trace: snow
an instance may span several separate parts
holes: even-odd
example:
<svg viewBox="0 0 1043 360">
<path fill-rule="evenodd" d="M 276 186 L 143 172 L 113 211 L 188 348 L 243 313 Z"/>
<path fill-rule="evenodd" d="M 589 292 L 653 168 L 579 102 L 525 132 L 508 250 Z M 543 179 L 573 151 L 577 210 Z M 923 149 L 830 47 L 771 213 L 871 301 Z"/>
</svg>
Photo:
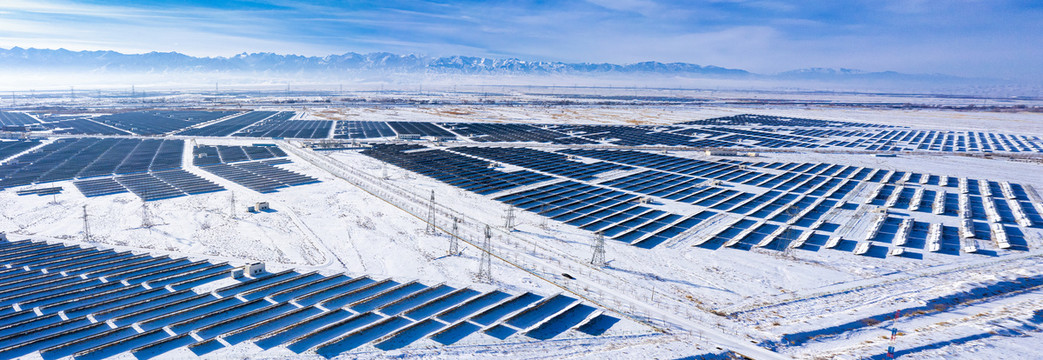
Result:
<svg viewBox="0 0 1043 360">
<path fill-rule="evenodd" d="M 569 291 L 666 331 L 664 335 L 641 323 L 628 321 L 603 336 L 590 338 L 571 332 L 563 338 L 538 343 L 510 338 L 506 343 L 473 336 L 454 346 L 441 346 L 428 339 L 389 353 L 365 347 L 342 358 L 673 358 L 732 350 L 742 352 L 757 344 L 777 342 L 786 334 L 814 331 L 915 306 L 923 301 L 977 288 L 995 289 L 997 293 L 945 311 L 899 321 L 899 349 L 916 349 L 908 358 L 1039 358 L 1040 323 L 1030 320 L 1041 306 L 1039 288 L 997 289 L 999 282 L 1041 277 L 1039 228 L 1028 229 L 1028 252 L 999 252 L 996 256 L 924 253 L 922 259 L 865 257 L 834 250 L 704 249 L 692 246 L 693 233 L 647 250 L 608 240 L 607 268 L 590 268 L 592 233 L 523 211 L 515 212 L 519 226 L 510 234 L 498 229 L 494 238 L 493 285 L 475 282 L 480 250 L 463 243 L 463 255 L 447 256 L 449 236 L 425 233 L 426 203 L 405 200 L 401 194 L 375 196 L 310 158 L 300 156 L 297 141 L 278 141 L 294 162 L 280 167 L 321 179 L 321 183 L 286 188 L 263 195 L 189 165 L 186 170 L 226 187 L 226 191 L 147 203 L 157 227 L 142 228 L 142 201 L 132 194 L 86 198 L 69 182 L 56 183 L 66 189 L 57 196 L 16 196 L 14 191 L 0 191 L 0 220 L 11 239 L 45 239 L 82 244 L 82 208 L 86 204 L 93 245 L 241 264 L 259 260 L 275 271 L 288 268 L 366 275 L 519 292 L 530 291 L 547 295 Z M 668 124 L 717 116 L 752 113 L 912 126 L 916 128 L 982 130 L 1022 134 L 1043 134 L 1043 114 L 806 108 L 626 106 L 603 107 L 459 106 L 308 108 L 303 118 L 369 120 L 526 122 L 531 123 Z M 749 161 L 824 162 L 1029 184 L 1043 190 L 1043 177 L 1035 165 L 969 157 L 912 155 L 893 158 L 821 153 L 770 153 Z M 485 224 L 502 225 L 506 207 L 489 196 L 477 195 L 391 165 L 388 186 L 425 200 L 434 189 L 437 204 L 466 218 L 460 233 L 465 241 L 478 242 Z M 881 323 L 810 341 L 801 346 L 780 346 L 781 355 L 801 358 L 816 357 L 856 358 L 885 352 L 890 329 Z M 384 165 L 354 150 L 317 153 L 313 155 L 379 179 Z M 319 358 L 316 354 L 297 355 L 282 347 L 263 351 L 248 342 L 205 355 L 209 358 Z M 228 139 L 197 139 L 198 144 L 250 145 L 258 140 Z M 254 214 L 244 212 L 246 205 L 267 200 L 274 211 Z M 187 349 L 181 349 L 162 355 L 166 358 L 195 358 Z M 1014 328 L 1020 335 L 977 336 L 992 331 Z M 704 154 L 673 152 L 672 156 L 708 159 Z M 235 219 L 230 214 L 232 193 L 235 197 Z M 578 278 L 566 281 L 563 271 Z"/>
</svg>

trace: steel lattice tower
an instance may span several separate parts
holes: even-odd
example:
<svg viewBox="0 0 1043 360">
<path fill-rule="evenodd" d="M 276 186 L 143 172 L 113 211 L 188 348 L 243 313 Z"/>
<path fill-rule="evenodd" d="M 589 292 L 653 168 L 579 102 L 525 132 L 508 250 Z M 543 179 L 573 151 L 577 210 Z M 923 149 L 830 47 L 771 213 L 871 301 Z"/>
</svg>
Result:
<svg viewBox="0 0 1043 360">
<path fill-rule="evenodd" d="M 143 201 L 142 208 L 142 223 L 141 227 L 151 229 L 155 224 L 153 223 L 151 214 L 149 210 L 148 203 L 145 201 Z"/>
<path fill-rule="evenodd" d="M 89 242 L 91 241 L 91 237 L 88 219 L 87 208 L 86 204 L 83 207 L 83 226 L 84 240 L 85 242 Z"/>
<path fill-rule="evenodd" d="M 459 233 L 458 230 L 459 219 L 454 216 L 452 220 L 452 233 L 449 238 L 449 243 L 448 256 L 454 256 L 460 254 L 458 236 Z"/>
<path fill-rule="evenodd" d="M 491 239 L 492 235 L 490 226 L 486 225 L 485 230 L 485 236 L 482 245 L 482 252 L 480 260 L 479 269 L 477 276 L 477 281 L 487 283 L 492 283 L 491 264 Z"/>
<path fill-rule="evenodd" d="M 229 216 L 232 220 L 237 218 L 236 213 L 236 201 L 234 193 L 230 191 L 230 211 Z"/>
<path fill-rule="evenodd" d="M 514 207 L 509 205 L 508 206 L 506 211 L 505 220 L 505 226 L 504 226 L 507 231 L 512 231 L 515 226 L 515 220 Z"/>
<path fill-rule="evenodd" d="M 430 199 L 428 216 L 427 217 L 427 222 L 426 233 L 430 235 L 435 235 L 437 230 L 435 226 L 435 213 L 434 209 L 435 199 L 435 193 L 432 189 Z"/>
<path fill-rule="evenodd" d="M 598 267 L 602 267 L 606 265 L 605 247 L 605 243 L 603 233 L 599 231 L 596 234 L 595 243 L 593 249 L 593 254 L 591 264 Z"/>
</svg>

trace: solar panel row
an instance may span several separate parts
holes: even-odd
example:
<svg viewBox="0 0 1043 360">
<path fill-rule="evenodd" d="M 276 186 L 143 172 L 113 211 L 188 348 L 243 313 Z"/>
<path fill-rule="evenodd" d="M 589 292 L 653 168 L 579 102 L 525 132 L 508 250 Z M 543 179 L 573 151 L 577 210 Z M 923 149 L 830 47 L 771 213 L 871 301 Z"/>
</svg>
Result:
<svg viewBox="0 0 1043 360">
<path fill-rule="evenodd" d="M 341 139 L 381 138 L 382 137 L 394 137 L 396 134 L 387 123 L 383 122 L 367 121 L 355 121 L 341 120 L 337 121 L 334 138 Z"/>
<path fill-rule="evenodd" d="M 334 122 L 329 120 L 287 120 L 296 115 L 292 112 L 282 112 L 270 118 L 263 120 L 240 131 L 233 136 L 250 137 L 289 138 L 328 138 Z"/>
<path fill-rule="evenodd" d="M 0 128 L 10 126 L 18 126 L 33 125 L 41 123 L 29 115 L 19 112 L 10 112 L 0 111 Z"/>
<path fill-rule="evenodd" d="M 193 148 L 193 163 L 197 166 L 203 166 L 212 164 L 259 160 L 287 156 L 284 152 L 276 146 L 238 146 L 218 145 L 214 146 L 208 145 L 200 145 Z"/>
<path fill-rule="evenodd" d="M 680 220 L 682 216 L 641 205 L 637 196 L 606 188 L 568 180 L 498 197 L 495 199 L 525 210 L 593 232 L 601 232 L 607 237 L 630 243 L 635 242 L 644 237 L 666 230 L 667 226 Z"/>
<path fill-rule="evenodd" d="M 47 123 L 43 126 L 51 130 L 53 134 L 99 135 L 130 135 L 129 132 L 96 122 L 88 118 L 81 118 L 79 119 L 70 119 Z"/>
<path fill-rule="evenodd" d="M 220 191 L 224 190 L 224 188 L 205 179 L 183 170 L 163 171 L 95 179 L 75 181 L 74 184 L 85 196 L 90 197 L 100 196 L 131 192 L 143 199 L 144 201 L 148 201 Z"/>
<path fill-rule="evenodd" d="M 561 295 L 543 296 L 532 293 L 512 294 L 497 290 L 481 290 L 372 278 L 368 276 L 322 275 L 314 272 L 302 273 L 290 270 L 243 277 L 224 287 L 211 286 L 217 281 L 226 281 L 233 266 L 208 262 L 29 241 L 0 241 L 0 266 L 9 269 L 0 276 L 0 305 L 12 310 L 3 313 L 0 328 L 0 358 L 25 357 L 95 359 L 117 356 L 151 358 L 185 347 L 196 355 L 207 355 L 219 349 L 248 341 L 265 350 L 280 345 L 297 354 L 312 351 L 328 359 L 371 343 L 378 352 L 399 349 L 424 338 L 448 345 L 477 334 L 502 339 L 517 332 L 533 340 L 552 339 L 571 329 L 593 336 L 601 335 L 619 321 L 574 298 Z M 191 290 L 203 284 L 215 290 L 199 294 Z"/>
<path fill-rule="evenodd" d="M 212 112 L 206 111 L 141 111 L 98 116 L 94 120 L 141 135 L 159 135 L 174 132 L 198 124 L 233 114 L 235 112 L 216 111 Z"/>
<path fill-rule="evenodd" d="M 30 149 L 40 144 L 40 140 L 0 140 L 0 163 L 9 158 Z"/>
<path fill-rule="evenodd" d="M 448 184 L 481 194 L 488 194 L 543 181 L 550 180 L 551 177 L 526 170 L 510 172 L 502 171 L 492 168 L 490 162 L 480 160 L 441 150 L 414 151 L 425 147 L 409 145 L 392 145 L 374 144 L 370 149 L 364 150 L 363 154 L 408 170 L 432 177 Z"/>
<path fill-rule="evenodd" d="M 527 124 L 474 123 L 440 123 L 441 126 L 474 141 L 483 142 L 531 142 L 565 144 L 591 144 L 596 142 L 590 140 L 570 136 L 564 133 Z"/>
<path fill-rule="evenodd" d="M 629 146 L 655 145 L 678 146 L 693 146 L 693 138 L 664 131 L 673 129 L 668 127 L 597 125 L 558 125 L 553 129 L 563 132 L 572 133 L 583 138 L 600 141 L 606 141 L 616 145 Z"/>
<path fill-rule="evenodd" d="M 181 154 L 184 144 L 183 140 L 157 140 L 79 138 L 77 139 L 59 139 L 0 165 L 0 188 L 5 188 L 24 185 L 98 176 L 155 171 L 180 168 Z"/>
<path fill-rule="evenodd" d="M 449 138 L 454 138 L 456 135 L 433 123 L 419 122 L 409 122 L 393 121 L 387 123 L 399 136 L 408 135 L 412 135 L 424 137 Z"/>
<path fill-rule="evenodd" d="M 177 133 L 177 135 L 194 136 L 209 136 L 216 137 L 227 136 L 232 134 L 262 120 L 272 117 L 279 113 L 272 111 L 251 111 L 221 121 L 209 124 L 205 126 L 187 129 Z M 285 118 L 292 117 L 292 112 L 291 114 Z"/>
<path fill-rule="evenodd" d="M 284 187 L 301 185 L 320 182 L 317 179 L 273 166 L 262 162 L 251 162 L 247 163 L 206 165 L 200 168 L 204 170 L 258 192 L 263 193 L 270 193 Z"/>
<path fill-rule="evenodd" d="M 496 148 L 474 147 L 452 147 L 451 151 L 488 159 L 493 161 L 506 163 L 531 169 L 581 180 L 593 179 L 599 174 L 615 170 L 628 170 L 633 168 L 626 166 L 604 162 L 588 163 L 570 160 L 567 156 L 562 154 L 525 148 Z"/>
<path fill-rule="evenodd" d="M 680 124 L 689 125 L 719 125 L 742 126 L 796 127 L 851 127 L 875 128 L 891 127 L 888 126 L 864 123 L 837 121 L 832 121 L 764 115 L 748 114 L 737 115 L 684 122 Z"/>
</svg>

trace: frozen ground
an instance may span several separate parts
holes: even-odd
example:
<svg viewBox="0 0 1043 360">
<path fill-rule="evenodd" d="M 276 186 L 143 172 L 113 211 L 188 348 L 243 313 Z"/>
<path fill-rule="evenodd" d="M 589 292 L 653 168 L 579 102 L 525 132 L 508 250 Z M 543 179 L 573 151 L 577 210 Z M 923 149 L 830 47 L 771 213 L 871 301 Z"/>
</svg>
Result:
<svg viewBox="0 0 1043 360">
<path fill-rule="evenodd" d="M 862 257 L 844 251 L 703 249 L 690 246 L 693 233 L 648 250 L 608 241 L 609 266 L 602 269 L 587 266 L 591 252 L 591 233 L 525 212 L 517 212 L 519 226 L 515 232 L 495 232 L 494 287 L 547 294 L 568 290 L 646 323 L 625 325 L 601 338 L 568 337 L 547 342 L 485 343 L 475 340 L 447 348 L 421 342 L 397 352 L 361 351 L 344 358 L 677 358 L 731 349 L 756 357 L 749 349 L 754 343 L 796 358 L 879 358 L 887 349 L 891 323 L 875 319 L 899 310 L 909 315 L 899 319 L 896 347 L 903 358 L 1039 358 L 1040 323 L 1043 237 L 1037 227 L 1025 235 L 1031 250 L 988 255 L 925 253 L 922 259 Z M 373 159 L 349 150 L 300 156 L 299 151 L 288 151 L 294 163 L 282 167 L 321 179 L 322 183 L 286 188 L 271 194 L 260 194 L 188 165 L 188 171 L 224 186 L 229 191 L 150 202 L 147 206 L 158 226 L 142 229 L 142 201 L 131 194 L 86 198 L 69 182 L 57 183 L 66 190 L 55 197 L 16 196 L 13 191 L 0 191 L 0 222 L 11 238 L 54 239 L 69 243 L 81 242 L 84 204 L 96 245 L 234 262 L 263 261 L 271 268 L 315 269 L 325 273 L 345 272 L 474 286 L 478 252 L 466 245 L 462 256 L 446 256 L 449 236 L 425 234 L 426 202 L 409 200 L 413 196 L 425 199 L 434 189 L 437 203 L 465 218 L 460 231 L 465 240 L 477 241 L 483 224 L 502 225 L 505 207 L 501 203 L 398 168 L 389 168 L 388 193 L 376 196 L 354 185 L 361 180 L 332 171 L 338 166 L 363 173 L 371 179 L 381 177 L 385 166 Z M 419 107 L 309 108 L 304 117 L 360 120 L 465 121 L 552 123 L 663 124 L 741 113 L 756 113 L 901 125 L 927 129 L 989 130 L 1023 134 L 1043 134 L 1043 114 L 1015 113 L 794 108 L 754 109 L 735 107 L 598 107 L 423 106 Z M 879 158 L 863 155 L 807 154 L 765 154 L 755 161 L 826 162 L 1024 183 L 1043 189 L 1040 165 L 950 156 L 915 156 Z M 208 355 L 212 358 L 282 358 L 295 355 L 284 349 L 261 350 L 242 344 Z M 270 201 L 273 213 L 247 214 L 242 209 L 257 201 Z M 198 139 L 199 144 L 252 144 L 256 140 Z M 167 358 L 194 357 L 180 350 L 163 355 Z M 706 159 L 706 155 L 674 152 L 670 155 Z M 300 145 L 294 141 L 278 141 L 287 151 Z M 578 279 L 564 279 L 563 271 Z"/>
</svg>

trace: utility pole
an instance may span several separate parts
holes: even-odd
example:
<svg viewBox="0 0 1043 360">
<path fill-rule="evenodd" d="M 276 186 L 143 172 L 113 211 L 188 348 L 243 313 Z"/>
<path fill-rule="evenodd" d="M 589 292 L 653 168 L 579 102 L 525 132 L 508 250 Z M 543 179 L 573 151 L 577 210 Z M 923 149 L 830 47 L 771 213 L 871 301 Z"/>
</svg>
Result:
<svg viewBox="0 0 1043 360">
<path fill-rule="evenodd" d="M 895 345 L 897 333 L 897 321 L 900 315 L 900 310 L 896 310 L 893 320 L 892 324 L 891 335 L 886 355 L 888 359 L 895 359 Z"/>
<path fill-rule="evenodd" d="M 448 256 L 455 256 L 460 254 L 458 236 L 458 225 L 460 221 L 458 217 L 454 216 L 452 219 L 452 233 L 449 239 L 449 243 Z"/>
<path fill-rule="evenodd" d="M 435 213 L 434 209 L 435 199 L 435 193 L 432 189 L 430 199 L 428 216 L 427 217 L 427 222 L 426 233 L 429 235 L 435 235 L 437 231 L 435 224 Z"/>
<path fill-rule="evenodd" d="M 87 205 L 83 205 L 83 226 L 84 240 L 85 242 L 89 242 L 91 241 L 91 237 L 88 219 L 87 209 Z"/>
<path fill-rule="evenodd" d="M 482 252 L 480 260 L 479 269 L 477 276 L 477 281 L 485 283 L 492 283 L 491 266 L 491 239 L 492 235 L 490 226 L 486 224 L 485 231 L 485 236 L 482 245 Z"/>
<path fill-rule="evenodd" d="M 605 246 L 605 242 L 603 232 L 599 231 L 596 234 L 596 235 L 591 264 L 597 267 L 603 267 L 606 265 Z"/>
</svg>

